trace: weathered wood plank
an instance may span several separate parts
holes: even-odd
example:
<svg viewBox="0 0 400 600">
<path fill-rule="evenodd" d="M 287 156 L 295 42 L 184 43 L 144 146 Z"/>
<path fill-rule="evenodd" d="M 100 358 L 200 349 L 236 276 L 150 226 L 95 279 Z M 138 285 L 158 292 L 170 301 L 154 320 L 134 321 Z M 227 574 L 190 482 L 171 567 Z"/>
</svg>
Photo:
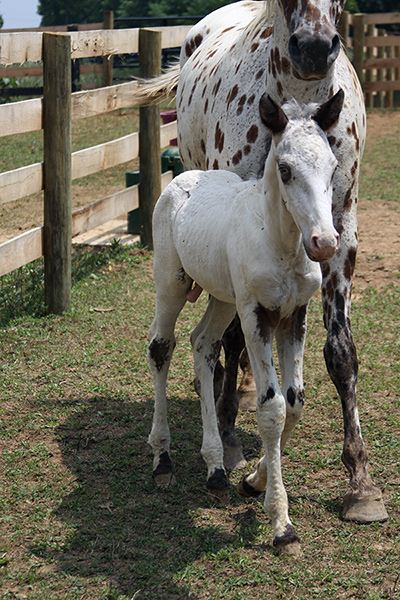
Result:
<svg viewBox="0 0 400 600">
<path fill-rule="evenodd" d="M 37 163 L 11 171 L 5 172 L 0 174 L 0 205 L 17 200 L 31 194 L 39 192 L 43 189 L 43 163 Z"/>
<path fill-rule="evenodd" d="M 400 90 L 400 80 L 394 80 L 390 81 L 385 81 L 365 82 L 363 86 L 364 91 L 366 92 L 381 91 L 379 92 L 388 91 L 393 91 Z"/>
<path fill-rule="evenodd" d="M 384 35 L 377 37 L 365 37 L 365 47 L 375 47 L 394 46 L 398 46 L 400 42 L 399 37 L 395 35 Z"/>
<path fill-rule="evenodd" d="M 134 185 L 109 196 L 101 199 L 83 207 L 73 212 L 72 217 L 72 238 L 76 236 L 96 228 L 118 217 L 123 214 L 136 209 L 139 207 L 139 196 L 138 185 Z M 173 171 L 168 171 L 161 175 L 161 186 L 163 190 L 173 178 Z"/>
<path fill-rule="evenodd" d="M 363 65 L 365 70 L 366 69 L 391 68 L 400 68 L 400 58 L 392 57 L 394 58 L 369 58 L 365 59 Z"/>
<path fill-rule="evenodd" d="M 160 144 L 161 148 L 169 146 L 170 140 L 177 137 L 177 121 L 173 121 L 173 122 L 160 126 Z"/>
<path fill-rule="evenodd" d="M 10 240 L 0 244 L 0 276 L 4 275 L 11 272 L 20 267 L 25 265 L 34 260 L 43 256 L 43 225 L 34 229 L 28 231 Z"/>
<path fill-rule="evenodd" d="M 32 62 L 37 62 L 42 60 L 42 33 L 32 32 L 24 33 L 0 33 L 0 64 L 5 66 L 13 64 L 22 64 L 29 61 Z"/>
<path fill-rule="evenodd" d="M 71 59 L 110 55 L 134 53 L 138 52 L 138 29 L 128 29 L 124 30 L 102 30 L 82 32 L 71 32 Z"/>
<path fill-rule="evenodd" d="M 365 15 L 365 20 L 366 24 L 371 24 L 375 25 L 380 24 L 391 24 L 400 23 L 400 12 L 393 12 L 391 13 L 373 13 Z"/>
<path fill-rule="evenodd" d="M 72 180 L 89 175 L 123 163 L 138 157 L 139 149 L 139 134 L 136 132 L 121 138 L 96 146 L 78 151 L 72 154 Z"/>
<path fill-rule="evenodd" d="M 39 130 L 42 128 L 42 98 L 34 99 L 0 105 L 0 137 L 10 135 Z"/>
<path fill-rule="evenodd" d="M 41 66 L 35 67 L 12 67 L 0 68 L 0 77 L 17 77 L 15 78 L 21 77 L 42 76 L 43 70 Z"/>
<path fill-rule="evenodd" d="M 137 82 L 128 82 L 121 84 L 112 86 L 105 88 L 101 88 L 94 90 L 72 93 L 72 119 L 78 119 L 90 117 L 122 108 L 131 107 L 136 105 L 132 98 L 134 90 L 137 88 Z"/>
</svg>

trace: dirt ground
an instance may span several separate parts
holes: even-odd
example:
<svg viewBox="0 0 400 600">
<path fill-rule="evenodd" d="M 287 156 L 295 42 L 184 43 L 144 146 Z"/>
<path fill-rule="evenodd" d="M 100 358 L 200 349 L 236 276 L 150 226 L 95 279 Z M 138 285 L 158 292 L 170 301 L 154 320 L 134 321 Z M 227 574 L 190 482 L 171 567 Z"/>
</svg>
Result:
<svg viewBox="0 0 400 600">
<path fill-rule="evenodd" d="M 361 288 L 371 285 L 378 289 L 393 281 L 399 281 L 400 263 L 400 207 L 398 202 L 385 202 L 360 198 L 358 208 L 359 243 L 357 263 L 353 287 L 353 300 L 357 300 L 357 295 Z M 374 136 L 389 133 L 400 126 L 400 112 L 387 112 L 383 113 L 368 113 L 367 143 Z"/>
</svg>

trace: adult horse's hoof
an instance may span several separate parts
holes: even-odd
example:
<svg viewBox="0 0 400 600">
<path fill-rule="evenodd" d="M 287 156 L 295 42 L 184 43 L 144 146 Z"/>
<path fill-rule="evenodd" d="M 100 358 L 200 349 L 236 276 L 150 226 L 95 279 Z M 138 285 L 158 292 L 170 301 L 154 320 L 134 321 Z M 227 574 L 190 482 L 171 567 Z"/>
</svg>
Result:
<svg viewBox="0 0 400 600">
<path fill-rule="evenodd" d="M 209 497 L 215 502 L 221 505 L 227 505 L 229 502 L 229 481 L 224 469 L 217 468 L 207 481 L 207 488 Z"/>
<path fill-rule="evenodd" d="M 242 469 L 247 465 L 247 461 L 244 457 L 241 445 L 230 446 L 224 445 L 223 450 L 224 454 L 223 457 L 224 465 L 225 469 L 231 470 L 236 469 Z"/>
<path fill-rule="evenodd" d="M 385 522 L 389 517 L 379 490 L 378 493 L 374 498 L 374 496 L 363 498 L 354 497 L 354 494 L 350 491 L 345 495 L 344 499 L 343 512 L 342 516 L 344 520 L 357 522 L 364 524 L 375 522 Z"/>
<path fill-rule="evenodd" d="M 261 495 L 262 491 L 257 490 L 247 482 L 247 478 L 245 476 L 239 483 L 237 487 L 237 492 L 238 490 L 239 495 L 245 498 L 249 498 L 251 497 L 255 498 Z"/>
<path fill-rule="evenodd" d="M 239 387 L 238 392 L 239 406 L 239 410 L 246 412 L 256 412 L 257 398 L 257 392 L 254 390 L 241 391 Z"/>
</svg>

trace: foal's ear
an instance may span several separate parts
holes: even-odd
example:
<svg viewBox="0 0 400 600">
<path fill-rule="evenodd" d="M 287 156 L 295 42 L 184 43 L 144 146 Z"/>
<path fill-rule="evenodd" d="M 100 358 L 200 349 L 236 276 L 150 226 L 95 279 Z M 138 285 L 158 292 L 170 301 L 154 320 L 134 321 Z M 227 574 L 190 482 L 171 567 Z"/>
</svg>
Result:
<svg viewBox="0 0 400 600">
<path fill-rule="evenodd" d="M 312 118 L 316 121 L 323 131 L 326 131 L 336 123 L 338 119 L 343 106 L 344 98 L 344 91 L 340 88 L 338 92 L 329 100 L 325 103 L 320 106 L 315 114 Z"/>
<path fill-rule="evenodd" d="M 278 104 L 272 100 L 270 96 L 264 93 L 261 98 L 259 104 L 260 116 L 265 126 L 274 134 L 281 133 L 285 128 L 288 122 L 287 116 Z"/>
</svg>

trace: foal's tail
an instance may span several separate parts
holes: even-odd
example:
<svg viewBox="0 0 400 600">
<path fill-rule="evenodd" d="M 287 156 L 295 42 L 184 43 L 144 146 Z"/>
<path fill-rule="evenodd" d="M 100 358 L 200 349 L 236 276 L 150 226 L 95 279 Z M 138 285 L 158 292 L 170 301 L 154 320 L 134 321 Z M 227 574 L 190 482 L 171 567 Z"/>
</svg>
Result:
<svg viewBox="0 0 400 600">
<path fill-rule="evenodd" d="M 134 98 L 137 106 L 151 105 L 156 103 L 161 100 L 174 97 L 176 94 L 180 73 L 180 64 L 178 63 L 172 66 L 163 74 L 152 79 L 141 79 L 137 78 L 138 85 L 134 92 Z"/>
</svg>

